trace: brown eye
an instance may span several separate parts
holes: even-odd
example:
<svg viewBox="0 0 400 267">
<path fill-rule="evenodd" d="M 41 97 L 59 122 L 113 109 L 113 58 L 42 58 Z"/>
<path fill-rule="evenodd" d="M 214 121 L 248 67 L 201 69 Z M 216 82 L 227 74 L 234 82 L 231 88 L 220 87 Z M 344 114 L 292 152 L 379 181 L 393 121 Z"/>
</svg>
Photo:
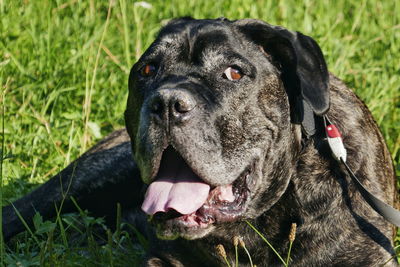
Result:
<svg viewBox="0 0 400 267">
<path fill-rule="evenodd" d="M 155 65 L 151 64 L 147 64 L 143 66 L 140 70 L 140 75 L 143 77 L 148 77 L 152 76 L 156 73 L 156 69 Z"/>
<path fill-rule="evenodd" d="M 243 75 L 241 71 L 238 69 L 234 67 L 228 67 L 224 72 L 223 77 L 231 81 L 236 81 L 241 79 Z"/>
</svg>

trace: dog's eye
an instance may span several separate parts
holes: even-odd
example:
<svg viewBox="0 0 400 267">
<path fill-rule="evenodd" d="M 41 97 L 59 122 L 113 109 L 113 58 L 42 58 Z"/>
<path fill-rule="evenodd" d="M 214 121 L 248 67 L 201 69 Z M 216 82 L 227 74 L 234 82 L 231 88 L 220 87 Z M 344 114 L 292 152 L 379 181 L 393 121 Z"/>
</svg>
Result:
<svg viewBox="0 0 400 267">
<path fill-rule="evenodd" d="M 144 65 L 140 70 L 140 75 L 143 77 L 148 77 L 153 76 L 156 72 L 156 66 L 153 64 L 149 64 L 151 63 Z"/>
<path fill-rule="evenodd" d="M 224 71 L 223 76 L 223 77 L 231 81 L 236 81 L 241 79 L 243 75 L 243 74 L 240 69 L 233 67 L 229 67 Z"/>
</svg>

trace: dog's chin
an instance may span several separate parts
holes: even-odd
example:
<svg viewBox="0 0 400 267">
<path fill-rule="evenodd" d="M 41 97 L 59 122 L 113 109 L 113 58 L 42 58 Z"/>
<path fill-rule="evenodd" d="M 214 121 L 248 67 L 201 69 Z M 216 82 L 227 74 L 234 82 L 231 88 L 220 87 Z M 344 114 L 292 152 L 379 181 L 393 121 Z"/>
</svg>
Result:
<svg viewBox="0 0 400 267">
<path fill-rule="evenodd" d="M 173 240 L 177 238 L 182 238 L 190 240 L 198 239 L 204 237 L 213 232 L 216 227 L 212 224 L 205 225 L 199 226 L 190 226 L 185 223 L 184 220 L 176 219 L 172 219 L 162 222 L 156 222 L 156 234 L 159 239 L 169 240 Z"/>
<path fill-rule="evenodd" d="M 166 212 L 158 212 L 153 215 L 150 220 L 156 227 L 157 236 L 162 239 L 175 239 L 179 237 L 191 240 L 204 237 L 214 231 L 217 224 L 219 224 L 237 221 L 245 217 L 246 211 L 251 200 L 251 192 L 256 179 L 255 170 L 256 160 L 250 164 L 234 182 L 228 185 L 214 186 L 210 186 L 210 190 L 207 198 L 203 205 L 195 211 L 189 214 L 182 214 L 173 209 L 171 209 Z"/>
</svg>

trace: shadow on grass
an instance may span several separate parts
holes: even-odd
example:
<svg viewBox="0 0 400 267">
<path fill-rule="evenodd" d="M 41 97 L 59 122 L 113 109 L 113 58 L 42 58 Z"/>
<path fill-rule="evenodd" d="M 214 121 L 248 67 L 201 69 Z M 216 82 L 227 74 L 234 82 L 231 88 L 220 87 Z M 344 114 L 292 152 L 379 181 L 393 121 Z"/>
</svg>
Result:
<svg viewBox="0 0 400 267">
<path fill-rule="evenodd" d="M 11 238 L 7 243 L 3 243 L 5 250 L 2 261 L 5 266 L 76 266 L 77 262 L 81 266 L 139 266 L 144 256 L 145 239 L 131 226 L 121 221 L 121 213 L 119 205 L 116 226 L 112 229 L 107 225 L 104 218 L 93 217 L 89 212 L 80 208 L 74 199 L 72 199 L 76 207 L 77 212 L 63 214 L 49 220 L 44 220 L 40 213 L 35 213 L 32 219 L 33 223 L 27 230 Z M 3 187 L 3 192 L 5 192 L 4 205 L 34 189 L 38 184 L 28 183 L 25 176 L 17 182 Z M 20 216 L 21 221 L 25 220 Z"/>
</svg>

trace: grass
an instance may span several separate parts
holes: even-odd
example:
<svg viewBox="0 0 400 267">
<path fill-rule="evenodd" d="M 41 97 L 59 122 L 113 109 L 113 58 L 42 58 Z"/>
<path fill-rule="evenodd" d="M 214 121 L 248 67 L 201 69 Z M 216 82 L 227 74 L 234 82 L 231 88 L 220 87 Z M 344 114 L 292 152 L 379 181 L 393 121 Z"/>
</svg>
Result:
<svg viewBox="0 0 400 267">
<path fill-rule="evenodd" d="M 393 157 L 398 175 L 400 175 L 400 71 L 399 67 L 400 51 L 400 1 L 348 0 L 326 1 L 309 0 L 255 1 L 246 0 L 218 1 L 161 0 L 137 3 L 126 0 L 104 1 L 84 0 L 30 1 L 0 0 L 0 60 L 1 116 L 3 124 L 1 128 L 1 176 L 0 203 L 6 204 L 20 197 L 51 177 L 98 140 L 115 129 L 123 127 L 123 116 L 127 94 L 127 79 L 130 67 L 151 42 L 159 29 L 170 18 L 189 15 L 198 18 L 213 18 L 223 16 L 233 19 L 249 17 L 262 19 L 272 24 L 278 24 L 311 36 L 318 41 L 326 57 L 330 70 L 346 82 L 368 105 L 380 127 Z M 92 227 L 104 227 L 103 221 L 92 218 L 83 212 L 79 224 L 74 216 L 70 215 L 58 218 L 57 224 L 38 220 L 32 235 L 25 233 L 11 250 L 0 243 L 1 265 L 32 266 L 44 263 L 54 266 L 70 266 L 76 263 L 80 265 L 98 266 L 100 262 L 108 266 L 119 266 L 126 250 L 132 245 L 126 236 L 105 231 L 104 245 L 99 246 L 94 240 Z M 69 235 L 73 228 L 84 236 L 84 242 Z M 133 248 L 134 254 L 140 257 L 140 250 Z M 59 231 L 69 234 L 60 236 Z"/>
<path fill-rule="evenodd" d="M 229 267 L 233 266 L 238 267 L 238 248 L 243 249 L 248 257 L 248 264 L 252 267 L 256 267 L 253 263 L 251 255 L 247 248 L 245 243 L 242 237 L 238 236 L 234 236 L 232 239 L 235 251 L 235 258 L 234 263 L 232 260 L 232 265 L 230 262 L 224 246 L 222 244 L 218 244 L 216 247 L 217 254 L 224 260 L 225 264 Z M 273 254 L 277 256 L 281 263 L 284 267 L 288 267 L 290 262 L 290 255 L 293 243 L 295 239 L 296 233 L 296 227 L 297 227 L 296 223 L 292 223 L 290 231 L 288 238 L 289 244 L 288 252 L 286 258 L 286 262 L 273 246 L 259 230 L 248 221 L 246 220 L 247 225 L 254 231 L 255 231 L 265 244 L 268 247 L 272 250 Z"/>
</svg>

